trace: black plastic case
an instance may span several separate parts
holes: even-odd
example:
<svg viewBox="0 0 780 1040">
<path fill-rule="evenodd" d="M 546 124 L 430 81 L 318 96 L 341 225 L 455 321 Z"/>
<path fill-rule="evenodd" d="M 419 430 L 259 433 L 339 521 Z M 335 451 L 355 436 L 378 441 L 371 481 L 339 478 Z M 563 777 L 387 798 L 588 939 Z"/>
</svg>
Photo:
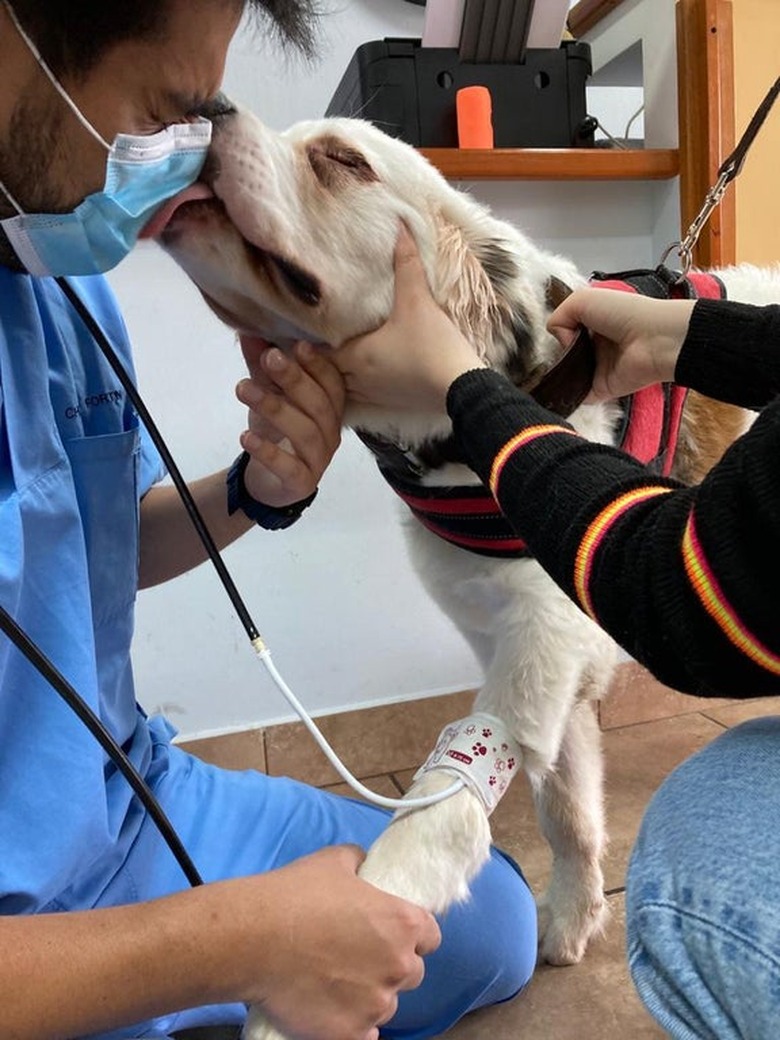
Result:
<svg viewBox="0 0 780 1040">
<path fill-rule="evenodd" d="M 422 48 L 420 39 L 386 39 L 364 43 L 355 52 L 325 114 L 363 118 L 375 123 L 379 128 L 418 147 L 458 147 L 455 100 L 458 88 L 483 84 L 491 91 L 495 148 L 547 148 L 588 147 L 593 146 L 593 127 L 586 120 L 586 81 L 592 71 L 590 46 L 581 42 L 564 42 L 559 49 L 527 50 L 522 64 L 481 64 L 461 62 L 456 49 Z"/>
</svg>

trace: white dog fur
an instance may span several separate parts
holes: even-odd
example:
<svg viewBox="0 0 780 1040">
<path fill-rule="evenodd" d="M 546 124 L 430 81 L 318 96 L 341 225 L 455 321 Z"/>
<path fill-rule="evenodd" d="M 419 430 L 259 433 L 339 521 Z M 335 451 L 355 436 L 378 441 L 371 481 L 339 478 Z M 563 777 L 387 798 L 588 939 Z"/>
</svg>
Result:
<svg viewBox="0 0 780 1040">
<path fill-rule="evenodd" d="M 378 326 L 389 315 L 393 297 L 393 252 L 400 219 L 412 228 L 434 296 L 492 367 L 517 370 L 518 327 L 526 354 L 518 367 L 527 375 L 549 367 L 561 351 L 544 326 L 550 310 L 545 290 L 552 275 L 574 288 L 586 282 L 570 261 L 539 249 L 521 233 L 448 183 L 417 151 L 362 121 L 336 119 L 298 124 L 282 135 L 271 131 L 245 111 L 226 118 L 215 135 L 209 178 L 217 199 L 182 206 L 160 240 L 195 282 L 215 311 L 235 329 L 262 335 L 284 347 L 301 336 L 338 346 L 347 339 Z M 540 899 L 540 958 L 557 965 L 576 963 L 606 920 L 601 860 L 605 844 L 600 739 L 592 702 L 606 693 L 615 661 L 615 644 L 567 598 L 532 559 L 490 559 L 455 548 L 410 519 L 407 530 L 412 561 L 426 588 L 471 644 L 485 672 L 475 708 L 501 717 L 520 744 L 540 823 L 554 855 L 548 891 Z M 446 801 L 423 810 L 401 813 L 369 852 L 361 873 L 370 882 L 437 912 L 468 895 L 469 882 L 489 857 L 490 825 L 479 800 L 467 787 Z M 743 413 L 691 394 L 686 405 L 676 475 L 687 481 L 698 481 L 747 422 Z M 399 415 L 363 407 L 350 410 L 347 422 L 410 449 L 451 432 L 447 419 L 426 415 Z M 780 301 L 780 274 L 743 266 L 719 272 L 731 298 L 756 303 Z M 580 433 L 599 442 L 612 441 L 618 413 L 616 405 L 581 406 L 569 420 Z M 425 484 L 478 484 L 465 465 L 448 464 L 427 474 Z M 421 796 L 451 784 L 450 774 L 433 772 L 420 778 L 408 795 Z M 247 1040 L 279 1036 L 255 1011 L 245 1030 Z"/>
</svg>

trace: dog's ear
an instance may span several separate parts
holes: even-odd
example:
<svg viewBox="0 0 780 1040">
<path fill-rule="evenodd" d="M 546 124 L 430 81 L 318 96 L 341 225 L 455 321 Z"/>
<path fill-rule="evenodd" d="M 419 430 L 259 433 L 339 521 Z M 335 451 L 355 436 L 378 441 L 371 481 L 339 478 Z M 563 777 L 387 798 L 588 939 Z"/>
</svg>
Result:
<svg viewBox="0 0 780 1040">
<path fill-rule="evenodd" d="M 437 295 L 440 303 L 457 326 L 475 347 L 481 358 L 492 366 L 504 369 L 519 386 L 527 376 L 533 352 L 532 320 L 518 290 L 521 281 L 516 260 L 511 250 L 497 238 L 479 237 L 469 240 L 461 227 L 446 223 L 440 224 L 437 243 Z"/>
</svg>

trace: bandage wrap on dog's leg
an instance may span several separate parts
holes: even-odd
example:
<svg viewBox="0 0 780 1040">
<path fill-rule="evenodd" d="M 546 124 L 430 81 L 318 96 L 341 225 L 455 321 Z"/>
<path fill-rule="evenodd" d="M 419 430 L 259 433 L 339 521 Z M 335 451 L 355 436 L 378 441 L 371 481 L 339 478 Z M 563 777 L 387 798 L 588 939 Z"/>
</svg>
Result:
<svg viewBox="0 0 780 1040">
<path fill-rule="evenodd" d="M 448 724 L 441 733 L 433 752 L 415 775 L 415 781 L 426 773 L 435 770 L 456 773 L 480 799 L 488 816 L 494 810 L 521 764 L 521 748 L 504 723 L 496 717 L 485 713 L 475 713 L 461 720 Z"/>
</svg>

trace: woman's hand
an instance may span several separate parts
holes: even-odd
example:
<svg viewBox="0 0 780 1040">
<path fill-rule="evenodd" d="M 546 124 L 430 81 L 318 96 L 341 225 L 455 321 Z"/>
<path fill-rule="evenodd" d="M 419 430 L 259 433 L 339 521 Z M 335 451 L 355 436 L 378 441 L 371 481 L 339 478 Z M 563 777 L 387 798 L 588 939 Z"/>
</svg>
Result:
<svg viewBox="0 0 780 1040">
<path fill-rule="evenodd" d="M 259 338 L 241 337 L 241 345 L 250 375 L 237 385 L 237 398 L 249 408 L 248 430 L 241 435 L 241 445 L 251 458 L 244 475 L 247 491 L 255 499 L 273 507 L 284 507 L 305 498 L 315 490 L 340 442 L 345 396 L 344 381 L 329 356 L 304 343 L 296 345 L 294 357 L 290 357 Z"/>
<path fill-rule="evenodd" d="M 484 366 L 476 352 L 432 297 L 414 240 L 406 227 L 402 224 L 395 251 L 395 299 L 393 309 L 386 323 L 375 331 L 351 340 L 333 352 L 333 361 L 343 375 L 348 397 L 357 404 L 367 404 L 395 410 L 410 410 L 427 413 L 445 412 L 447 391 L 455 378 L 466 371 Z"/>
<path fill-rule="evenodd" d="M 656 300 L 621 291 L 597 288 L 576 290 L 557 308 L 548 321 L 548 329 L 564 347 L 570 347 L 579 329 L 582 325 L 590 331 L 596 350 L 596 367 L 592 387 L 585 403 L 592 403 L 622 397 L 653 383 L 673 381 L 677 359 L 686 336 L 695 300 Z"/>
</svg>

